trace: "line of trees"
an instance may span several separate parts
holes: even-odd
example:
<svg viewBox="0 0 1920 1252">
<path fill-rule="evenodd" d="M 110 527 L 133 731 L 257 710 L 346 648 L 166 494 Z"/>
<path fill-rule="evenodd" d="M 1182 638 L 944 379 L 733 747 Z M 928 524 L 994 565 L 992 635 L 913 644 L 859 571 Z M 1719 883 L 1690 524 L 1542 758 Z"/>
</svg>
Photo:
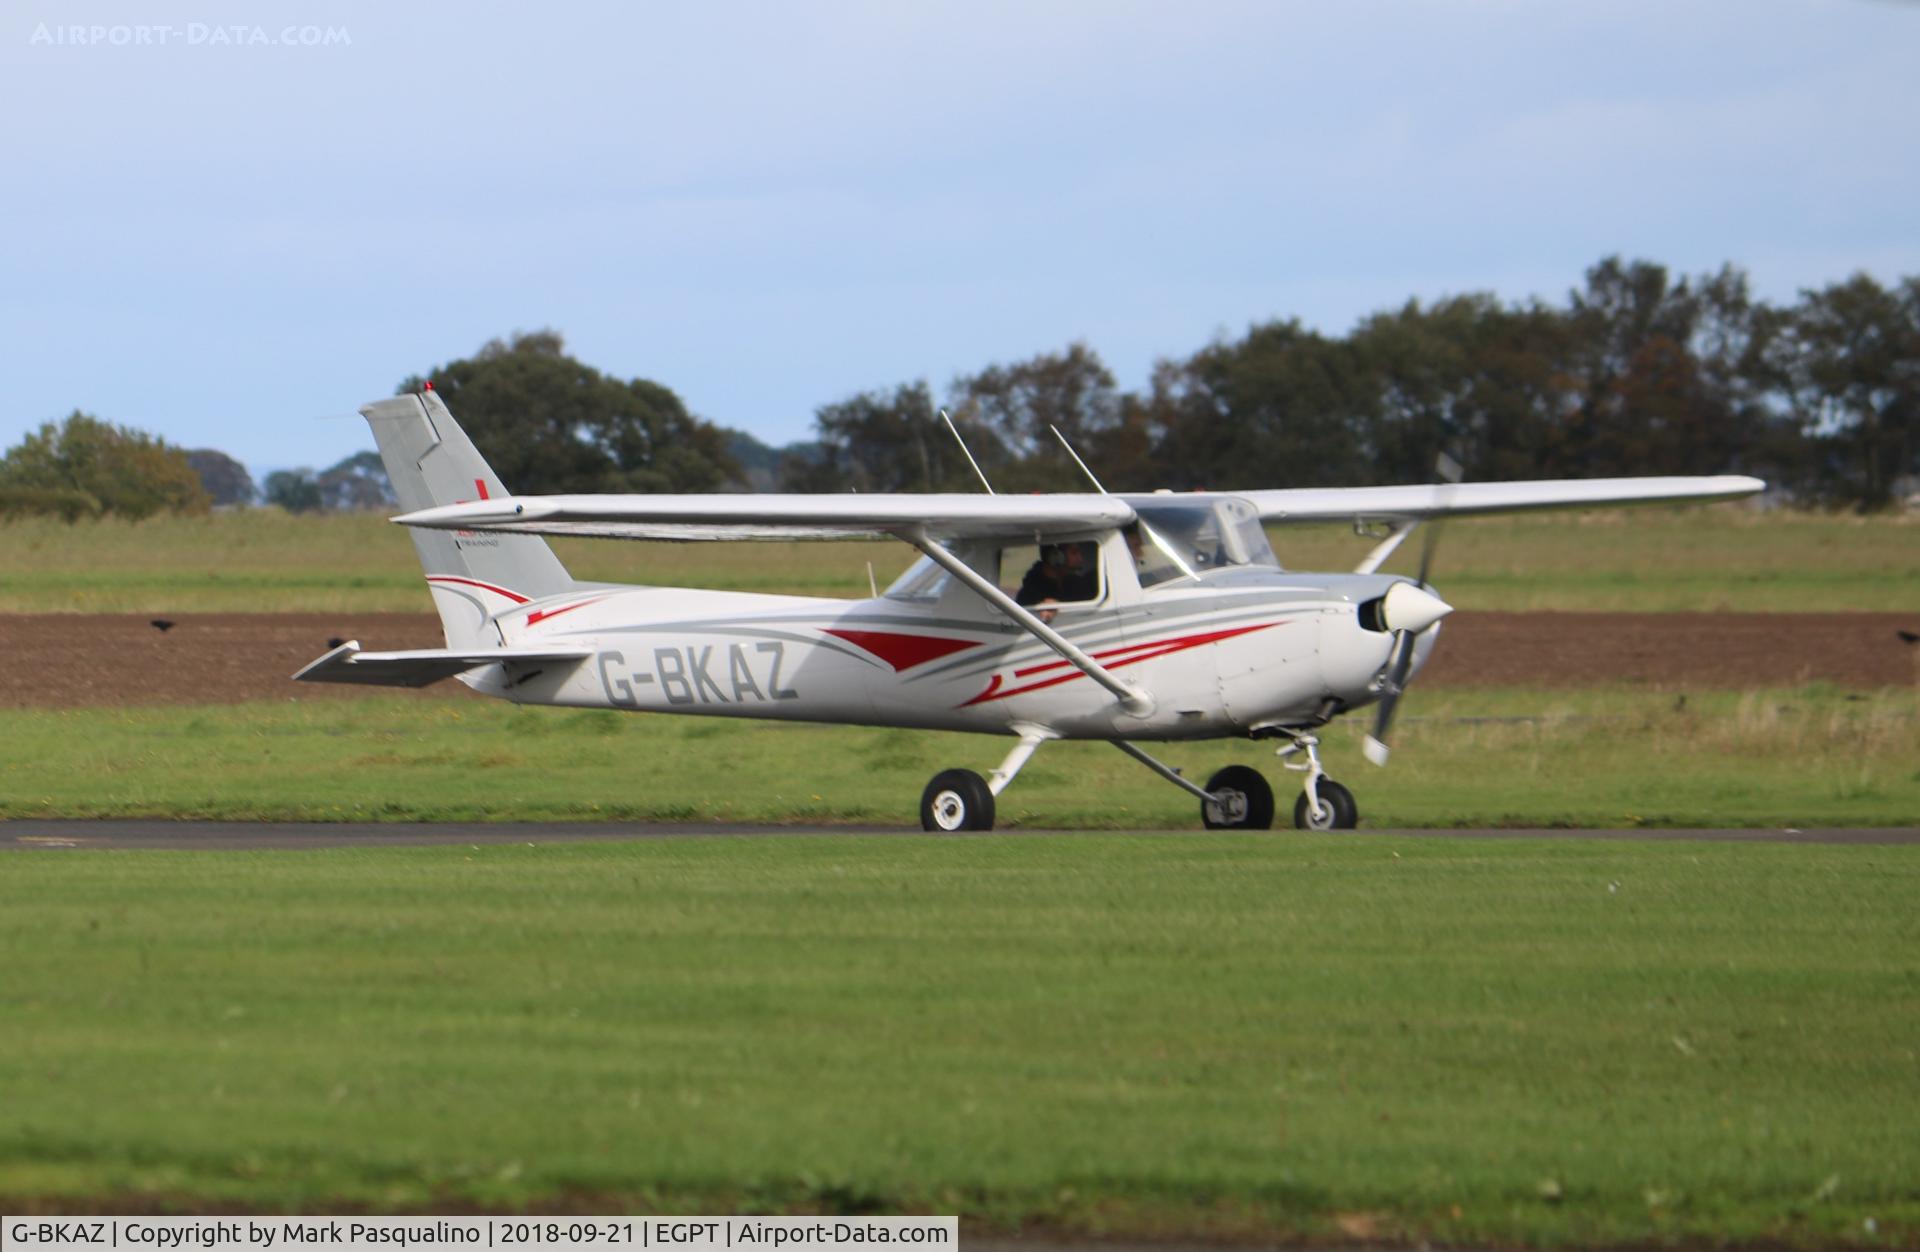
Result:
<svg viewBox="0 0 1920 1252">
<path fill-rule="evenodd" d="M 691 414 L 671 388 L 647 379 L 619 380 L 575 359 L 551 329 L 515 335 L 400 383 L 401 394 L 432 382 L 512 488 L 519 492 L 898 491 L 977 489 L 974 473 L 937 414 L 945 406 L 997 490 L 1075 490 L 1085 479 L 1051 432 L 1057 427 L 1113 489 L 1338 485 L 1424 481 L 1443 450 L 1480 480 L 1749 471 L 1805 503 L 1877 510 L 1920 491 L 1920 277 L 1885 286 L 1863 273 L 1776 307 L 1755 299 L 1739 268 L 1675 280 L 1662 265 L 1603 259 L 1561 305 L 1472 294 L 1377 313 L 1340 338 L 1282 319 L 1158 364 L 1144 392 L 1122 391 L 1095 351 L 1083 344 L 954 379 L 940 402 L 924 380 L 853 396 L 815 410 L 816 440 L 779 449 Z M 390 508 L 395 501 L 377 454 L 363 451 L 325 470 L 278 470 L 258 492 L 244 466 L 217 450 L 187 450 L 79 412 L 47 425 L 0 458 L 0 513 L 142 516 L 264 501 L 295 511 Z"/>
<path fill-rule="evenodd" d="M 1480 479 L 1751 472 L 1807 503 L 1876 509 L 1920 488 L 1920 277 L 1885 287 L 1862 273 L 1777 308 L 1755 299 L 1737 267 L 1678 281 L 1658 264 L 1609 258 L 1592 267 L 1564 305 L 1503 303 L 1490 295 L 1466 295 L 1375 314 L 1342 338 L 1323 335 L 1292 320 L 1271 322 L 1157 367 L 1144 393 L 1121 391 L 1097 354 L 1083 344 L 954 380 L 944 404 L 997 488 L 1062 490 L 1085 484 L 1048 428 L 1056 425 L 1114 489 L 1343 485 L 1425 481 L 1444 450 Z M 944 427 L 928 384 L 915 382 L 826 405 L 816 412 L 817 447 L 792 450 L 780 466 L 780 482 L 793 491 L 969 490 L 975 477 Z"/>
</svg>

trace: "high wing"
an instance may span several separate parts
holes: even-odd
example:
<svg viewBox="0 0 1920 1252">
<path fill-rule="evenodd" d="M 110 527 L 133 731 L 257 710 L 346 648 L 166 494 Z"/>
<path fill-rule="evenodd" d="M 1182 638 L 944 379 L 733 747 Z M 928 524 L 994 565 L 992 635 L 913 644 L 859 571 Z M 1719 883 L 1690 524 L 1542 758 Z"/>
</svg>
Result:
<svg viewBox="0 0 1920 1252">
<path fill-rule="evenodd" d="M 421 687 L 472 669 L 498 663 L 529 665 L 541 663 L 576 663 L 594 655 L 591 648 L 545 648 L 431 649 L 384 652 L 362 652 L 357 641 L 349 641 L 326 653 L 293 675 L 294 680 L 399 687 Z"/>
<path fill-rule="evenodd" d="M 769 540 L 910 537 L 919 535 L 938 540 L 1044 536 L 1123 526 L 1135 520 L 1134 510 L 1122 497 L 1082 493 L 1021 496 L 931 493 L 927 494 L 859 494 L 571 495 L 511 497 L 429 508 L 393 519 L 414 527 L 662 540 Z M 1561 508 L 1583 508 L 1740 499 L 1765 489 L 1764 481 L 1747 476 L 1725 475 L 1231 491 L 1254 504 L 1264 521 L 1277 523 L 1363 520 L 1406 522 L 1430 518 Z"/>
<path fill-rule="evenodd" d="M 916 535 L 938 540 L 1062 534 L 1123 526 L 1136 519 L 1132 507 L 1115 497 L 1092 494 L 1019 495 L 929 494 L 844 494 L 582 495 L 526 496 L 442 506 L 408 513 L 393 519 L 404 525 L 437 529 L 474 530 L 658 540 L 768 540 L 912 537 Z"/>
<path fill-rule="evenodd" d="M 1462 516 L 1547 509 L 1606 507 L 1639 504 L 1731 500 L 1755 494 L 1766 487 L 1761 479 L 1736 475 L 1692 477 L 1656 477 L 1468 483 L 1346 488 L 1253 490 L 1231 493 L 1253 502 L 1264 521 L 1272 523 L 1363 520 L 1389 522 L 1409 522 L 1443 516 Z"/>
</svg>

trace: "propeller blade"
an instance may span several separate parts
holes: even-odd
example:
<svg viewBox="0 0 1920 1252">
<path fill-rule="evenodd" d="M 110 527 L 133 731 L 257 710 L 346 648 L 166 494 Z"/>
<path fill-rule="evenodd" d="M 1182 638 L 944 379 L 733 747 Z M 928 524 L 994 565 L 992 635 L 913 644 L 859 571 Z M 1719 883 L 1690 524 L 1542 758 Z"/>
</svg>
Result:
<svg viewBox="0 0 1920 1252">
<path fill-rule="evenodd" d="M 1464 474 L 1461 465 L 1447 453 L 1441 451 L 1436 460 L 1436 472 L 1438 479 L 1435 496 L 1436 506 L 1444 503 L 1451 494 L 1448 489 L 1462 481 Z M 1437 516 L 1429 520 L 1423 546 L 1417 581 L 1424 588 L 1430 586 L 1429 576 L 1441 529 L 1440 518 Z"/>
<path fill-rule="evenodd" d="M 1429 575 L 1441 528 L 1440 522 L 1436 519 L 1429 522 L 1423 544 L 1422 553 L 1417 578 L 1418 585 L 1423 588 L 1430 586 Z"/>
<path fill-rule="evenodd" d="M 1400 630 L 1395 632 L 1394 648 L 1389 660 L 1383 694 L 1378 704 L 1373 732 L 1362 743 L 1363 755 L 1376 766 L 1385 766 L 1390 752 L 1387 737 L 1410 671 L 1413 652 L 1414 631 Z"/>
<path fill-rule="evenodd" d="M 1364 738 L 1361 751 L 1367 760 L 1377 766 L 1385 766 L 1391 753 L 1387 738 L 1411 670 L 1415 636 L 1451 612 L 1452 608 L 1431 591 L 1430 575 L 1441 528 L 1439 509 L 1451 494 L 1450 488 L 1463 480 L 1463 467 L 1444 451 L 1436 459 L 1435 517 L 1428 519 L 1416 585 L 1398 584 L 1390 589 L 1383 610 L 1385 624 L 1394 630 L 1395 638 L 1373 732 Z"/>
</svg>

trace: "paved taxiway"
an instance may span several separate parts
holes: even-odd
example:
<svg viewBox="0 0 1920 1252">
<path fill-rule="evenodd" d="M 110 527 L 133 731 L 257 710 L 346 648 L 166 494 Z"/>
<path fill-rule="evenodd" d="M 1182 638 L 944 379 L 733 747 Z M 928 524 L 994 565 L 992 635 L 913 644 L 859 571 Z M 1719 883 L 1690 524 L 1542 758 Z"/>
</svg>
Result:
<svg viewBox="0 0 1920 1252">
<path fill-rule="evenodd" d="M 294 850 L 353 847 L 598 842 L 677 837 L 788 837 L 859 834 L 917 838 L 950 838 L 892 827 L 852 827 L 623 823 L 589 824 L 563 823 L 328 823 L 113 820 L 19 820 L 0 822 L 0 850 Z M 1615 829 L 1611 830 L 1505 829 L 1364 830 L 1350 833 L 1355 837 L 1632 840 L 1658 842 L 1710 841 L 1887 845 L 1920 843 L 1920 827 L 1835 829 Z M 1023 837 L 1070 837 L 1090 833 L 1019 829 L 993 833 Z M 1295 832 L 1281 828 L 1271 836 L 1283 838 Z"/>
</svg>

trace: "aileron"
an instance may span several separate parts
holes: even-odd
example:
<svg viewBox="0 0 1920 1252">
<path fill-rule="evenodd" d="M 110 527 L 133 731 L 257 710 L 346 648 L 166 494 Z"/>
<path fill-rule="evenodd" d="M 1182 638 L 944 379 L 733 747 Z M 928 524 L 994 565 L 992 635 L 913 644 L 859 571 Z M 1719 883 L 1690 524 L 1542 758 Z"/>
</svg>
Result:
<svg viewBox="0 0 1920 1252">
<path fill-rule="evenodd" d="M 1438 487 L 1430 484 L 1375 487 L 1257 490 L 1232 493 L 1254 502 L 1263 520 L 1271 523 L 1364 520 L 1399 522 L 1446 516 L 1465 516 L 1559 508 L 1590 508 L 1663 503 L 1700 503 L 1744 498 L 1765 489 L 1763 480 L 1737 475 L 1683 477 L 1651 477 L 1462 483 Z"/>
</svg>

